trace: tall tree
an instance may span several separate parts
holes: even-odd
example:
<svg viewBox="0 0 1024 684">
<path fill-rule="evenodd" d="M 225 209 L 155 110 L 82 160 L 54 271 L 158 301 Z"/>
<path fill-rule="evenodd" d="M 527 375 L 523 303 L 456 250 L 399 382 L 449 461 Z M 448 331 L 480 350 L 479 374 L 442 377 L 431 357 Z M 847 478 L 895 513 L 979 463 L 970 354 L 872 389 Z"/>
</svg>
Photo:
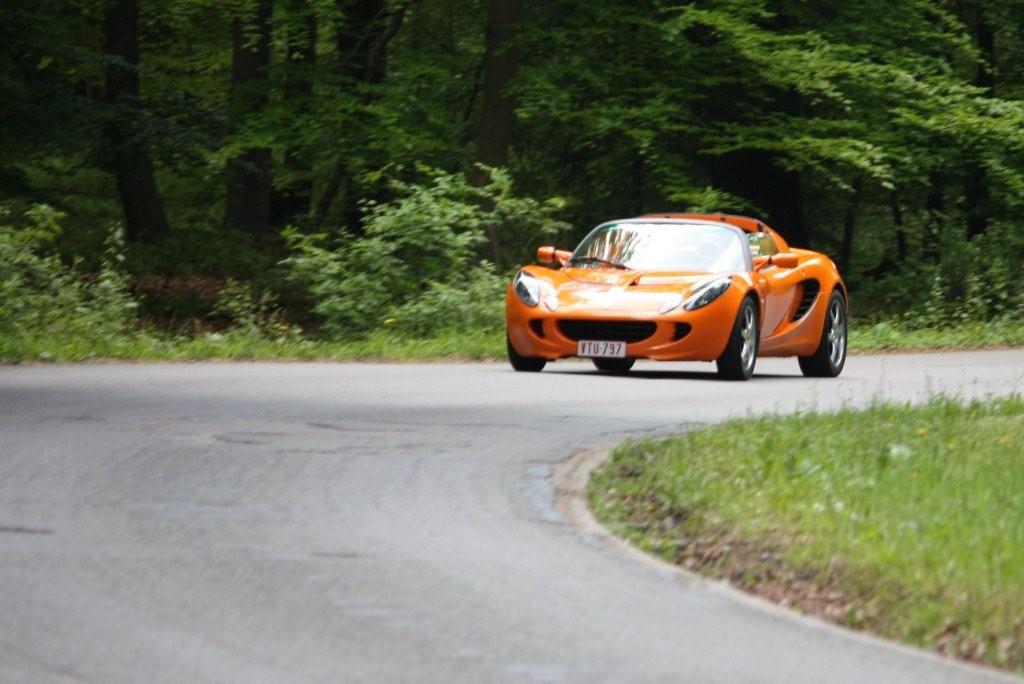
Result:
<svg viewBox="0 0 1024 684">
<path fill-rule="evenodd" d="M 476 143 L 476 160 L 481 164 L 493 167 L 505 167 L 508 163 L 508 154 L 512 128 L 514 122 L 516 102 L 509 89 L 518 72 L 519 54 L 516 43 L 516 26 L 520 16 L 520 0 L 489 0 L 485 39 L 484 94 Z M 488 234 L 495 262 L 499 260 L 499 238 L 494 227 L 488 227 Z M 474 169 L 473 179 L 476 184 L 482 184 L 487 179 L 480 169 Z"/>
<path fill-rule="evenodd" d="M 252 0 L 232 19 L 231 119 L 236 129 L 244 125 L 248 118 L 262 111 L 268 100 L 267 80 L 270 57 L 272 0 Z M 224 222 L 227 227 L 263 236 L 269 231 L 271 186 L 270 150 L 264 147 L 253 147 L 244 151 L 229 162 Z"/>
<path fill-rule="evenodd" d="M 285 4 L 285 56 L 283 94 L 290 107 L 293 116 L 300 120 L 308 120 L 313 89 L 313 73 L 317 57 L 318 18 L 309 0 L 287 0 Z M 271 220 L 276 224 L 286 223 L 307 210 L 312 197 L 312 181 L 309 163 L 300 150 L 287 148 L 284 155 L 284 165 L 287 176 L 283 181 L 279 178 L 280 187 L 272 194 Z"/>
<path fill-rule="evenodd" d="M 354 98 L 364 107 L 372 103 L 374 96 L 373 88 L 384 81 L 387 71 L 388 46 L 401 29 L 406 13 L 415 0 L 399 0 L 391 3 L 386 0 L 337 0 L 339 18 L 335 26 L 335 44 L 338 74 L 341 78 L 341 89 L 346 96 Z M 346 154 L 337 155 L 331 167 L 331 171 L 317 200 L 311 207 L 311 220 L 314 225 L 321 225 L 327 216 L 341 189 L 345 188 L 344 206 L 342 210 L 343 223 L 356 229 L 359 223 L 358 206 L 351 195 L 355 185 Z"/>
<path fill-rule="evenodd" d="M 858 177 L 854 182 L 852 195 L 844 214 L 841 244 L 837 262 L 841 271 L 847 271 L 851 263 L 853 252 L 853 246 L 858 214 L 858 210 L 861 200 L 863 181 L 863 177 Z"/>
<path fill-rule="evenodd" d="M 515 27 L 520 15 L 520 0 L 489 0 L 486 32 L 485 56 L 484 95 L 477 138 L 476 160 L 482 164 L 498 167 L 507 165 L 510 139 L 515 116 L 515 99 L 508 89 L 517 75 L 519 58 L 515 40 Z"/>
<path fill-rule="evenodd" d="M 105 137 L 110 167 L 115 176 L 123 213 L 128 240 L 151 242 L 158 240 L 168 233 L 168 222 L 154 176 L 152 164 L 139 134 L 139 76 L 138 7 L 137 0 L 106 0 L 104 21 L 105 51 L 110 58 L 105 73 L 104 99 L 111 107 L 111 117 L 105 127 Z"/>
<path fill-rule="evenodd" d="M 981 235 L 986 231 L 991 210 L 987 174 L 981 160 L 975 160 L 970 163 L 965 181 L 964 192 L 968 239 Z M 990 97 L 994 95 L 995 81 L 995 33 L 985 12 L 985 8 L 979 5 L 973 8 L 973 31 L 980 58 L 976 67 L 974 85 L 983 89 L 986 95 Z"/>
</svg>

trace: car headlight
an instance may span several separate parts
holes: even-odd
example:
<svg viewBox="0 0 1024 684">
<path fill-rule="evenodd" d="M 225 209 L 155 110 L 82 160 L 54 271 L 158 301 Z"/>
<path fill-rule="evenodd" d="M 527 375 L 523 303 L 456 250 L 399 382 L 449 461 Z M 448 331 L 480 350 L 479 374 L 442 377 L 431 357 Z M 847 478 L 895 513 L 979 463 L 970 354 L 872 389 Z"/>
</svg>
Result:
<svg viewBox="0 0 1024 684">
<path fill-rule="evenodd" d="M 540 303 L 541 287 L 539 280 L 524 271 L 519 271 L 513 281 L 513 288 L 516 294 L 523 303 L 530 307 L 535 307 Z"/>
<path fill-rule="evenodd" d="M 714 301 L 727 291 L 732 284 L 732 280 L 731 276 L 723 276 L 705 282 L 697 287 L 684 305 L 685 310 L 691 311 L 706 306 Z"/>
</svg>

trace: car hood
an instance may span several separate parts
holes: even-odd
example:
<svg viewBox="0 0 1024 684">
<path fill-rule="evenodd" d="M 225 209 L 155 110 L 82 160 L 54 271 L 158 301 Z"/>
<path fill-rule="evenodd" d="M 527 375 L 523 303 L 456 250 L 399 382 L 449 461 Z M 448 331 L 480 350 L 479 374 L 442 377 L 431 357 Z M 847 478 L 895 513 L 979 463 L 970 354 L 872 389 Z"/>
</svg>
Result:
<svg viewBox="0 0 1024 684">
<path fill-rule="evenodd" d="M 619 313 L 634 315 L 655 314 L 669 302 L 687 298 L 697 285 L 716 275 L 708 272 L 665 272 L 601 269 L 586 269 L 569 268 L 550 273 L 553 277 L 545 278 L 553 289 L 548 295 L 557 298 L 557 311 L 568 313 L 576 312 Z"/>
</svg>

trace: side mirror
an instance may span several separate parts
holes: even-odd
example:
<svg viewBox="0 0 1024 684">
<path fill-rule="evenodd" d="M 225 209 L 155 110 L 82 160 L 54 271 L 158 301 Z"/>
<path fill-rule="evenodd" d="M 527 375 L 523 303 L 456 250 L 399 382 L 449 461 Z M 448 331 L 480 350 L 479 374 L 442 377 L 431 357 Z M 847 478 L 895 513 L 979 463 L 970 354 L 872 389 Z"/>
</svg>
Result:
<svg viewBox="0 0 1024 684">
<path fill-rule="evenodd" d="M 784 252 L 769 256 L 762 256 L 754 257 L 753 261 L 754 271 L 759 271 L 770 266 L 775 266 L 784 269 L 789 269 L 796 268 L 799 264 L 799 258 L 793 253 Z"/>
<path fill-rule="evenodd" d="M 787 252 L 783 252 L 773 255 L 770 259 L 771 264 L 780 268 L 787 269 L 791 269 L 796 268 L 799 264 L 799 259 L 795 254 Z"/>
<path fill-rule="evenodd" d="M 571 252 L 559 250 L 552 246 L 543 246 L 538 248 L 536 254 L 538 262 L 552 266 L 565 266 L 571 257 Z"/>
</svg>

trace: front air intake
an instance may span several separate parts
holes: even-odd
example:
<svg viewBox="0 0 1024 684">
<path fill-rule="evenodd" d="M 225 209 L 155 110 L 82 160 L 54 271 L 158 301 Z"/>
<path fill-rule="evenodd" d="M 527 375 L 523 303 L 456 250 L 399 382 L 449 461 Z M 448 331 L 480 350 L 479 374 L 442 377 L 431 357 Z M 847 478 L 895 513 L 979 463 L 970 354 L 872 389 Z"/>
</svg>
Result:
<svg viewBox="0 0 1024 684">
<path fill-rule="evenodd" d="M 572 341 L 587 340 L 618 341 L 629 343 L 639 342 L 648 338 L 653 335 L 657 328 L 656 323 L 648 321 L 622 321 L 558 320 L 557 326 L 560 333 Z"/>
</svg>

